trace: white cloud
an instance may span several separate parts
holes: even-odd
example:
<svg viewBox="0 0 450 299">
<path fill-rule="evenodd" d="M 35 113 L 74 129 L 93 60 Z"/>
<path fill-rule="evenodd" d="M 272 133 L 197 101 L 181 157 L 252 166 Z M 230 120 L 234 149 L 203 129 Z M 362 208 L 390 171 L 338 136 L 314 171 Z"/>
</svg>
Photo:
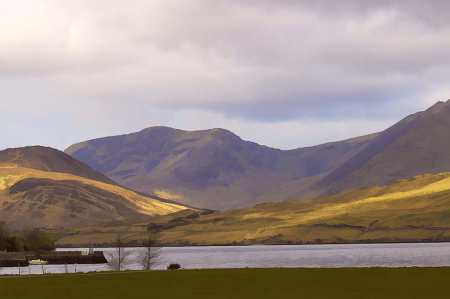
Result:
<svg viewBox="0 0 450 299">
<path fill-rule="evenodd" d="M 435 86 L 431 86 L 425 90 L 423 94 L 420 95 L 416 105 L 417 109 L 424 110 L 433 105 L 437 102 L 440 101 L 446 101 L 450 99 L 450 83 L 442 84 L 440 84 Z"/>
<path fill-rule="evenodd" d="M 61 92 L 77 95 L 108 95 L 139 90 L 148 94 L 156 104 L 175 103 L 179 105 L 258 101 L 264 95 L 264 101 L 284 100 L 282 92 L 311 101 L 316 95 L 351 94 L 358 90 L 388 86 L 401 89 L 415 84 L 409 77 L 437 65 L 448 65 L 447 45 L 450 41 L 450 26 L 432 32 L 424 23 L 416 22 L 415 15 L 408 15 L 392 6 L 377 8 L 369 4 L 368 12 L 361 17 L 354 14 L 324 15 L 319 14 L 331 3 L 323 1 L 321 9 L 309 10 L 306 4 L 287 9 L 280 4 L 269 11 L 260 5 L 242 5 L 223 2 L 193 1 L 77 1 L 69 5 L 54 1 L 20 1 L 1 4 L 2 34 L 5 38 L 0 41 L 0 69 L 3 74 L 48 74 L 53 82 L 52 87 Z M 343 4 L 349 7 L 360 7 L 352 1 Z"/>
<path fill-rule="evenodd" d="M 224 127 L 247 139 L 282 148 L 302 146 L 374 132 L 418 109 L 424 109 L 436 101 L 448 99 L 450 26 L 449 3 L 441 1 L 302 1 L 254 1 L 158 0 L 150 1 L 98 0 L 94 1 L 8 0 L 0 2 L 0 95 L 2 124 L 15 123 L 16 128 L 34 140 L 38 135 L 60 148 L 70 143 L 91 138 L 130 132 L 158 124 L 184 129 Z M 59 141 L 31 130 L 31 126 L 60 137 Z M 61 119 L 63 126 L 55 126 L 55 119 Z"/>
</svg>

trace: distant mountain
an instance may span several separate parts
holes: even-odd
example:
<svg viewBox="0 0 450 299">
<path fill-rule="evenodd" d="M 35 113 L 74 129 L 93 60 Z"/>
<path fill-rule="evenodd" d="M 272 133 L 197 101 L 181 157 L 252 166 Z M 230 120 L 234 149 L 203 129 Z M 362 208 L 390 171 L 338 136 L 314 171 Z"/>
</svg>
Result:
<svg viewBox="0 0 450 299">
<path fill-rule="evenodd" d="M 377 185 L 383 186 L 399 180 L 427 173 L 433 174 L 450 171 L 450 101 L 438 103 L 426 110 L 409 116 L 382 132 L 337 142 L 285 151 L 267 147 L 243 140 L 227 130 L 217 129 L 198 131 L 185 131 L 164 127 L 151 127 L 136 133 L 96 139 L 74 144 L 64 151 L 119 183 L 130 188 L 167 198 L 189 205 L 213 209 L 229 209 L 246 207 L 262 202 L 276 202 L 291 199 L 311 199 L 336 194 L 348 190 Z"/>
<path fill-rule="evenodd" d="M 121 220 L 132 218 L 136 219 L 145 217 L 170 213 L 186 209 L 187 207 L 162 201 L 156 197 L 138 193 L 120 186 L 110 179 L 81 162 L 58 150 L 46 147 L 26 147 L 0 151 L 0 220 L 5 220 L 10 228 L 15 230 L 24 228 L 22 226 L 56 228 L 90 225 L 106 221 Z"/>
<path fill-rule="evenodd" d="M 224 129 L 217 129 L 198 131 L 185 131 L 164 127 L 152 127 L 136 133 L 96 139 L 75 144 L 64 151 L 122 185 L 141 191 L 172 199 L 178 202 L 196 207 L 215 209 L 226 209 L 246 207 L 264 201 L 283 201 L 304 192 L 304 188 L 318 181 L 326 173 L 335 169 L 362 150 L 377 134 L 305 148 L 287 151 L 267 147 L 243 140 L 234 134 Z M 320 192 L 310 191 L 305 196 L 314 197 Z"/>
</svg>

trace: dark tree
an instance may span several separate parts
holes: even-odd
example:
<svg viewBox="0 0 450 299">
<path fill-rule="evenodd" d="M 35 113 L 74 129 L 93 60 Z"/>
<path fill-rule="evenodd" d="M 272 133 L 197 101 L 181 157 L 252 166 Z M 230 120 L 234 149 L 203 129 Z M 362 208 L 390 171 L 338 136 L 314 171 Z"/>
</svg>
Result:
<svg viewBox="0 0 450 299">
<path fill-rule="evenodd" d="M 25 228 L 23 232 L 23 237 L 26 243 L 24 247 L 26 247 L 26 250 L 33 251 L 50 251 L 55 249 L 55 245 L 53 241 L 37 228 L 32 229 L 28 228 Z"/>
<path fill-rule="evenodd" d="M 27 227 L 23 229 L 23 238 L 25 239 L 28 250 L 33 251 L 37 251 L 38 249 L 39 240 L 39 236 L 41 233 L 38 228 L 31 229 Z"/>
<path fill-rule="evenodd" d="M 9 236 L 7 225 L 5 220 L 0 220 L 0 251 L 1 251 L 5 250 L 8 242 Z"/>
</svg>

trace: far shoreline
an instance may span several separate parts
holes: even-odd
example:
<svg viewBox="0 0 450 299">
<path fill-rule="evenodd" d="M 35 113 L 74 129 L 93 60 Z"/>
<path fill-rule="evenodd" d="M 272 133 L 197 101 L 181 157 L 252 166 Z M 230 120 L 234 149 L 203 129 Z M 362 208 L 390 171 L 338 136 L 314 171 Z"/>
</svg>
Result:
<svg viewBox="0 0 450 299">
<path fill-rule="evenodd" d="M 386 244 L 425 244 L 446 243 L 450 243 L 450 240 L 419 240 L 421 241 L 413 240 L 385 240 L 387 241 L 369 242 L 348 242 L 316 243 L 289 243 L 261 244 L 257 243 L 253 244 L 235 244 L 231 243 L 225 244 L 188 244 L 184 245 L 162 244 L 156 247 L 162 248 L 169 247 L 167 248 L 200 247 L 238 247 L 261 246 L 280 246 L 303 245 L 363 245 Z M 89 244 L 83 245 L 79 244 L 67 246 L 63 245 L 63 246 L 56 244 L 56 249 L 85 248 L 89 248 Z M 92 247 L 95 248 L 116 248 L 115 246 L 99 244 Z M 126 244 L 122 247 L 144 247 L 139 245 L 133 244 Z"/>
</svg>

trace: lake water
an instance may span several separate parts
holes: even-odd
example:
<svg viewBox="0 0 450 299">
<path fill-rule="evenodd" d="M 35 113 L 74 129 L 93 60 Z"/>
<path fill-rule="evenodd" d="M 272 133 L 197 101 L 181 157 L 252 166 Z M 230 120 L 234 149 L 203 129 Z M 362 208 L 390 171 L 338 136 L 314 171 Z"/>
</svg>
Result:
<svg viewBox="0 0 450 299">
<path fill-rule="evenodd" d="M 311 268 L 362 267 L 431 267 L 450 266 L 450 243 L 404 243 L 402 244 L 361 244 L 305 245 L 272 245 L 250 246 L 223 246 L 171 247 L 161 248 L 158 263 L 153 269 L 165 270 L 170 263 L 179 263 L 183 269 L 214 268 L 235 268 L 256 267 L 260 268 L 277 267 L 306 267 Z M 66 273 L 65 265 L 43 265 L 45 267 L 37 266 L 21 267 L 21 274 L 40 274 L 44 271 L 48 273 Z M 67 272 L 83 272 L 109 270 L 106 264 L 96 264 L 92 265 L 67 265 Z M 124 268 L 132 270 L 140 269 L 139 265 L 134 262 L 138 255 L 140 248 L 126 248 L 133 253 L 129 257 L 129 264 Z M 0 274 L 19 274 L 19 267 L 6 267 L 0 270 Z M 95 248 L 96 251 L 113 252 L 113 248 Z M 57 249 L 58 251 L 77 250 L 87 250 L 87 248 L 79 248 L 75 249 Z"/>
</svg>

